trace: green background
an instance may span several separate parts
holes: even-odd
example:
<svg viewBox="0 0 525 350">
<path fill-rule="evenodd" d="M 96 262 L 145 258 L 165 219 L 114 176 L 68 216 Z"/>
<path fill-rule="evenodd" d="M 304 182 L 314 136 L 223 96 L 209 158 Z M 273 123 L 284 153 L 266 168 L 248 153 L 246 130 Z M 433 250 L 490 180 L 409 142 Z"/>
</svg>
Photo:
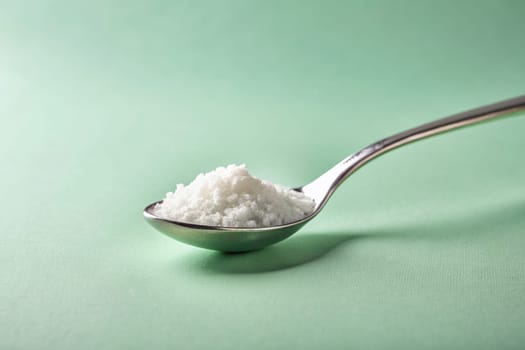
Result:
<svg viewBox="0 0 525 350">
<path fill-rule="evenodd" d="M 78 1 L 0 1 L 0 150 L 1 154 L 0 349 L 349 349 L 522 349 L 525 345 L 525 115 L 464 129 L 402 148 L 367 165 L 342 185 L 321 214 L 291 239 L 253 254 L 227 255 L 186 246 L 157 233 L 142 219 L 141 208 L 198 174 L 231 163 L 245 163 L 254 175 L 286 186 L 304 185 L 356 149 L 390 134 L 446 115 L 525 93 L 525 2 L 517 1 Z"/>
</svg>

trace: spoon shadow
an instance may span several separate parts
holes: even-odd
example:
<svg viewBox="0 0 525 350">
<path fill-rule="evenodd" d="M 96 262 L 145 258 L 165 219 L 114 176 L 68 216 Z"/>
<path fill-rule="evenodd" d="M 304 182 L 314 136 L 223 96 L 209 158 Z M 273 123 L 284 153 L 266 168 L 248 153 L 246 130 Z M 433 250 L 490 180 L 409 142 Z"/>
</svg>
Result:
<svg viewBox="0 0 525 350">
<path fill-rule="evenodd" d="M 432 221 L 416 222 L 408 222 L 402 225 L 386 227 L 372 227 L 366 231 L 343 231 L 299 234 L 288 239 L 278 244 L 259 251 L 244 253 L 226 253 L 202 251 L 192 257 L 193 262 L 198 269 L 213 273 L 228 274 L 249 274 L 271 272 L 293 268 L 324 258 L 339 247 L 355 243 L 359 240 L 406 241 L 424 241 L 430 245 L 457 239 L 476 239 L 486 235 L 497 239 L 505 239 L 505 232 L 516 232 L 515 227 L 525 227 L 525 200 L 520 199 L 511 202 L 475 210 L 470 209 L 444 217 L 435 217 Z"/>
<path fill-rule="evenodd" d="M 319 259 L 346 242 L 364 237 L 364 235 L 345 232 L 326 233 L 297 235 L 278 244 L 258 251 L 243 253 L 227 253 L 215 252 L 211 253 L 207 252 L 198 257 L 196 264 L 201 269 L 217 273 L 240 274 L 272 272 L 287 269 L 308 263 Z"/>
</svg>

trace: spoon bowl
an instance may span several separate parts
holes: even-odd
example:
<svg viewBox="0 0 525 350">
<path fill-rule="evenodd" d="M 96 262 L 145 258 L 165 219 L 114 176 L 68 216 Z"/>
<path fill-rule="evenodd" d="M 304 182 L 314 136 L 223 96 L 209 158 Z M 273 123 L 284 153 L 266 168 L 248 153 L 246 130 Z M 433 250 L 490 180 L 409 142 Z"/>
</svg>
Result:
<svg viewBox="0 0 525 350">
<path fill-rule="evenodd" d="M 236 227 L 218 227 L 179 222 L 159 217 L 154 214 L 153 207 L 162 201 L 150 204 L 144 209 L 143 214 L 148 223 L 161 232 L 179 241 L 198 247 L 226 252 L 241 252 L 257 250 L 278 242 L 287 238 L 296 232 L 317 215 L 340 184 L 344 182 L 349 176 L 367 162 L 391 150 L 427 137 L 483 121 L 490 120 L 501 116 L 510 115 L 525 109 L 525 95 L 464 112 L 441 119 L 404 131 L 373 143 L 344 159 L 312 182 L 302 187 L 293 189 L 303 193 L 308 197 L 314 200 L 315 206 L 312 213 L 300 220 L 286 224 L 276 226 L 252 228 Z"/>
<path fill-rule="evenodd" d="M 287 238 L 299 230 L 320 211 L 315 209 L 312 214 L 298 221 L 282 225 L 277 226 L 254 228 L 232 227 L 218 227 L 179 222 L 162 218 L 155 215 L 153 210 L 154 206 L 162 202 L 160 201 L 148 205 L 144 210 L 143 215 L 149 224 L 162 233 L 181 242 L 198 247 L 225 252 L 242 252 L 258 250 L 278 242 Z"/>
</svg>

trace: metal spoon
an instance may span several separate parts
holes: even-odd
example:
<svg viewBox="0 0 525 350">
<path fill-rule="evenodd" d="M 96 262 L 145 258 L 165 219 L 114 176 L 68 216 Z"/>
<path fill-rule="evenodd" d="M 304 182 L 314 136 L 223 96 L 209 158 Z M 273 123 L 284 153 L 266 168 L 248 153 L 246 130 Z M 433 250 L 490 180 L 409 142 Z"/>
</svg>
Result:
<svg viewBox="0 0 525 350">
<path fill-rule="evenodd" d="M 437 120 L 399 133 L 376 142 L 347 157 L 332 168 L 310 183 L 294 189 L 315 200 L 315 208 L 312 214 L 298 221 L 278 226 L 255 228 L 223 227 L 206 226 L 169 220 L 154 215 L 152 209 L 158 202 L 152 203 L 144 209 L 143 214 L 149 224 L 161 232 L 179 241 L 198 247 L 227 252 L 239 252 L 257 250 L 285 239 L 292 235 L 318 214 L 339 185 L 361 166 L 373 159 L 391 150 L 420 139 L 479 122 L 495 118 L 525 109 L 525 95 L 519 97 L 478 108 Z"/>
</svg>

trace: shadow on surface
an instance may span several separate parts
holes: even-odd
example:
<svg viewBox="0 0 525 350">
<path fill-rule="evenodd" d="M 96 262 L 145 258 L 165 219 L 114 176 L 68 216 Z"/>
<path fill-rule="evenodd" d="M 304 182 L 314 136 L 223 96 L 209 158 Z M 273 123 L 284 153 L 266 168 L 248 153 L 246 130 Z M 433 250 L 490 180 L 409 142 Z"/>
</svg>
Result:
<svg viewBox="0 0 525 350">
<path fill-rule="evenodd" d="M 199 267 L 211 272 L 226 273 L 260 273 L 281 270 L 305 264 L 320 258 L 347 241 L 362 237 L 362 235 L 347 233 L 325 233 L 323 234 L 310 234 L 298 235 L 280 243 L 258 251 L 245 253 L 240 253 L 198 252 L 202 255 L 198 262 Z"/>
<path fill-rule="evenodd" d="M 194 255 L 195 263 L 199 269 L 214 273 L 238 274 L 261 273 L 287 269 L 310 263 L 327 255 L 341 245 L 350 244 L 358 240 L 366 240 L 427 241 L 430 245 L 444 240 L 465 239 L 474 239 L 483 235 L 494 235 L 495 239 L 503 239 L 504 232 L 515 232 L 515 227 L 525 227 L 525 199 L 493 208 L 486 208 L 475 210 L 470 209 L 444 217 L 434 217 L 429 221 L 410 223 L 409 225 L 385 227 L 371 227 L 369 231 L 352 232 L 348 231 L 298 234 L 282 242 L 259 251 L 244 253 L 229 254 L 199 250 L 198 256 Z"/>
</svg>

